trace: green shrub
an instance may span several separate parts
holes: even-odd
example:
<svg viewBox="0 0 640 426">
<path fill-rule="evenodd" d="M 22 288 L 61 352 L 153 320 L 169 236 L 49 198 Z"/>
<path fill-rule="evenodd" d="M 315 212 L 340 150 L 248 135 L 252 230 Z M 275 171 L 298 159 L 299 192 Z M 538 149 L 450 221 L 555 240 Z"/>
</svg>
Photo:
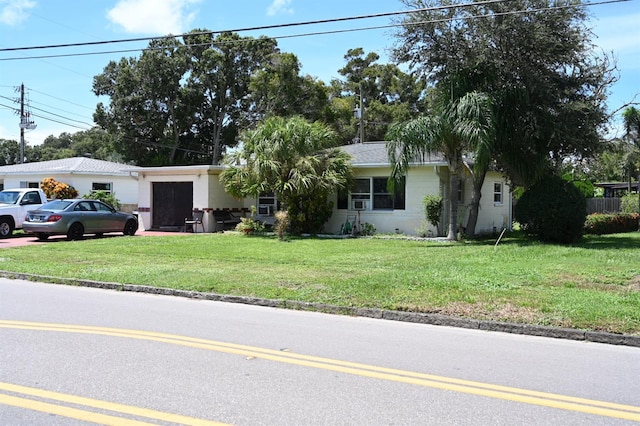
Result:
<svg viewBox="0 0 640 426">
<path fill-rule="evenodd" d="M 88 199 L 92 199 L 99 200 L 109 205 L 115 209 L 118 210 L 122 207 L 118 199 L 116 198 L 114 193 L 110 193 L 106 191 L 102 190 L 97 190 L 83 196 L 83 198 Z"/>
<path fill-rule="evenodd" d="M 433 226 L 437 228 L 438 235 L 440 232 L 439 224 L 442 213 L 443 207 L 443 201 L 441 195 L 428 195 L 423 198 L 423 204 L 427 221 Z"/>
<path fill-rule="evenodd" d="M 242 232 L 247 235 L 258 232 L 263 232 L 265 228 L 263 224 L 253 219 L 254 218 L 240 217 L 240 223 L 237 224 L 235 228 L 236 231 Z"/>
<path fill-rule="evenodd" d="M 630 232 L 638 231 L 640 215 L 636 213 L 626 214 L 602 214 L 596 213 L 588 216 L 585 223 L 585 233 L 599 235 Z"/>
<path fill-rule="evenodd" d="M 376 227 L 372 224 L 367 222 L 361 223 L 359 235 L 363 236 L 370 236 L 374 235 L 376 231 Z"/>
<path fill-rule="evenodd" d="M 289 230 L 292 234 L 297 235 L 304 233 L 317 234 L 322 232 L 325 224 L 331 216 L 333 212 L 333 202 L 328 200 L 328 193 L 325 191 L 316 191 L 313 196 L 305 195 L 291 195 L 288 199 L 286 206 L 288 212 L 289 222 Z"/>
<path fill-rule="evenodd" d="M 640 213 L 639 208 L 638 198 L 638 194 L 627 194 L 621 198 L 621 211 L 624 213 Z"/>
<path fill-rule="evenodd" d="M 519 222 L 524 231 L 544 242 L 571 243 L 578 241 L 583 235 L 586 216 L 586 200 L 580 191 L 572 184 L 556 176 L 550 176 L 535 184 L 522 195 L 515 206 L 514 213 L 515 220 Z"/>
</svg>

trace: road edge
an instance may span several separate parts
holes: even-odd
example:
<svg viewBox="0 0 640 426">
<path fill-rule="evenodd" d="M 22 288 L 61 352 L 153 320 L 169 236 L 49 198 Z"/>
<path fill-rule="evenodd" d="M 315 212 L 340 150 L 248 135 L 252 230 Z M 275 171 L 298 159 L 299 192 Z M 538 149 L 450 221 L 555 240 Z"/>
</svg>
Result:
<svg viewBox="0 0 640 426">
<path fill-rule="evenodd" d="M 334 314 L 406 322 L 508 333 L 598 343 L 636 347 L 640 347 L 640 336 L 536 325 L 472 319 L 432 313 L 420 313 L 404 311 L 396 311 L 373 308 L 362 308 L 339 306 L 320 303 L 305 302 L 276 299 L 267 299 L 219 294 L 132 284 L 127 284 L 55 277 L 31 274 L 4 271 L 0 271 L 0 277 L 20 280 L 122 291 L 143 293 L 233 303 L 238 303 L 259 306 Z"/>
</svg>

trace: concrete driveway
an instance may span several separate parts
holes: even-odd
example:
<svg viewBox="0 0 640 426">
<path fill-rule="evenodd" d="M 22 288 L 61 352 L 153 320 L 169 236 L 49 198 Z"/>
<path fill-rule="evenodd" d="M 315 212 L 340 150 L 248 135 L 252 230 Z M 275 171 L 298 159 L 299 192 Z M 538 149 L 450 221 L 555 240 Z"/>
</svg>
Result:
<svg viewBox="0 0 640 426">
<path fill-rule="evenodd" d="M 40 241 L 33 235 L 17 234 L 5 239 L 0 239 L 0 249 L 24 246 L 28 245 L 47 244 L 62 242 L 66 242 L 67 240 L 65 236 L 53 236 L 44 241 Z M 190 235 L 190 233 L 169 232 L 161 231 L 150 231 L 138 230 L 134 236 L 165 236 Z M 123 235 L 120 233 L 111 233 L 99 238 L 109 238 Z M 87 235 L 84 239 L 89 239 L 98 238 L 92 235 Z"/>
</svg>

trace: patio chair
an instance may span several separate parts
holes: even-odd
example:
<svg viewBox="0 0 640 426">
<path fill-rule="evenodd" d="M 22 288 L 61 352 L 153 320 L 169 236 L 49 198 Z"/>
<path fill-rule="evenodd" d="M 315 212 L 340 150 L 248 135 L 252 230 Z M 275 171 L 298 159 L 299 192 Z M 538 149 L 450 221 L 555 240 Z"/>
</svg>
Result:
<svg viewBox="0 0 640 426">
<path fill-rule="evenodd" d="M 195 233 L 199 224 L 202 229 L 202 232 L 205 232 L 203 222 L 204 210 L 194 210 L 191 218 L 185 218 L 185 230 L 188 230 L 191 226 L 191 231 Z"/>
<path fill-rule="evenodd" d="M 240 217 L 234 215 L 227 210 L 215 210 L 213 213 L 215 224 L 215 232 L 231 229 L 235 228 L 236 225 L 241 222 Z"/>
</svg>

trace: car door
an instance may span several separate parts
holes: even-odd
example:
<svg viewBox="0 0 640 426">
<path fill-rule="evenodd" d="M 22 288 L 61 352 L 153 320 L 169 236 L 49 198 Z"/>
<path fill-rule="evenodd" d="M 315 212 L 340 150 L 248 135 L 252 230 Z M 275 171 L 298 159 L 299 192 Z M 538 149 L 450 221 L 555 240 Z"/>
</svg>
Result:
<svg viewBox="0 0 640 426">
<path fill-rule="evenodd" d="M 123 226 L 118 219 L 118 215 L 113 210 L 110 206 L 98 201 L 92 201 L 93 204 L 99 218 L 99 224 L 101 231 L 95 231 L 98 232 L 115 232 L 122 231 Z"/>
<path fill-rule="evenodd" d="M 92 204 L 88 201 L 81 201 L 74 206 L 74 218 L 81 222 L 83 225 L 86 233 L 100 232 L 95 230 L 98 226 L 97 219 L 94 213 Z M 70 223 L 77 221 L 75 220 L 71 220 Z"/>
</svg>

